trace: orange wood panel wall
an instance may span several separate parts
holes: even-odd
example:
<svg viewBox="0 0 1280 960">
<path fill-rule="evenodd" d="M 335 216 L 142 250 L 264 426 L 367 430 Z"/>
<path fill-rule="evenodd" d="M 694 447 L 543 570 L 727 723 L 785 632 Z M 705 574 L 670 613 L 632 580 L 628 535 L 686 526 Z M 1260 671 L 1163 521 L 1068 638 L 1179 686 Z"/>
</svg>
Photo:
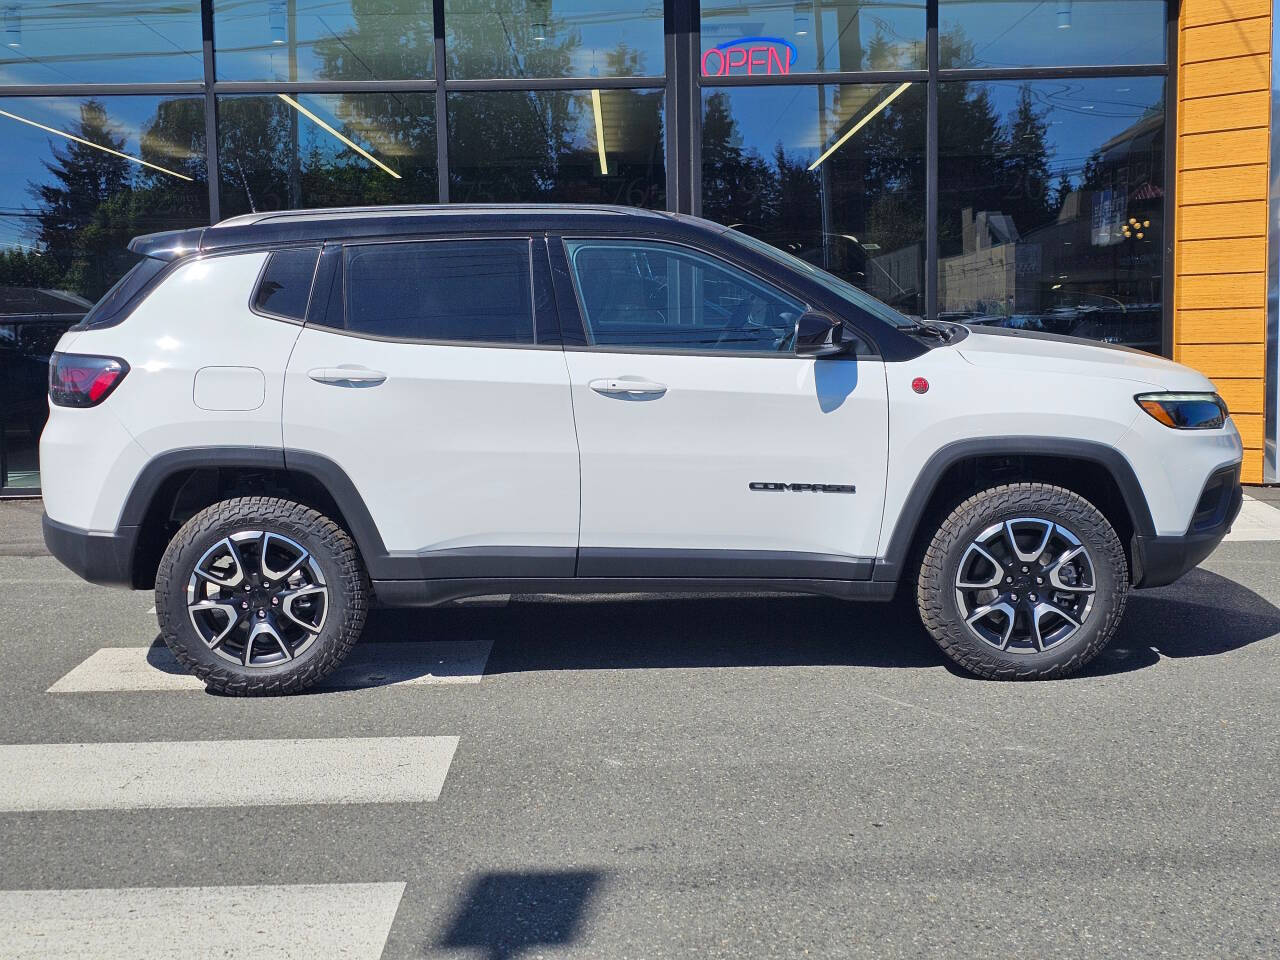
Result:
<svg viewBox="0 0 1280 960">
<path fill-rule="evenodd" d="M 1201 370 L 1213 380 L 1231 408 L 1246 447 L 1243 481 L 1262 482 L 1266 307 L 1267 203 L 1270 120 L 1271 0 L 1182 0 L 1179 27 L 1177 120 L 1174 359 Z"/>
</svg>

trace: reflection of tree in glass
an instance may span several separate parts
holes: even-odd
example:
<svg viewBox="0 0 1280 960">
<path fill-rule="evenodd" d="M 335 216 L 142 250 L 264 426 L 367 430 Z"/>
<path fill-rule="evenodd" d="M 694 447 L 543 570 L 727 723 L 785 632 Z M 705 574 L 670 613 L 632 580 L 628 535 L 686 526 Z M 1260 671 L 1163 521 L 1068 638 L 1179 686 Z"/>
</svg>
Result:
<svg viewBox="0 0 1280 960">
<path fill-rule="evenodd" d="M 353 28 L 314 41 L 314 52 L 320 62 L 316 70 L 316 79 L 347 80 L 399 79 L 419 77 L 425 64 L 430 64 L 434 52 L 433 17 L 430 0 L 350 0 L 350 13 L 356 23 Z"/>
<path fill-rule="evenodd" d="M 603 202 L 655 207 L 665 203 L 665 170 L 661 91 L 607 90 L 600 92 L 602 123 L 607 135 L 608 173 L 601 174 L 596 142 L 594 105 L 589 91 L 466 92 L 449 95 L 450 199 L 463 202 Z M 460 49 L 450 48 L 450 62 L 474 55 L 493 65 L 497 76 L 513 76 L 534 54 L 521 58 L 515 53 L 528 45 L 500 43 L 501 33 L 476 30 Z M 643 73 L 644 55 L 624 42 L 601 54 L 602 74 Z M 574 33 L 562 38 L 548 56 L 565 57 L 565 65 L 579 41 Z"/>
<path fill-rule="evenodd" d="M 141 158 L 193 179 L 189 180 L 137 165 L 127 160 L 77 141 L 50 143 L 52 159 L 44 161 L 49 179 L 30 185 L 36 228 L 32 251 L 8 250 L 0 253 L 0 279 L 5 286 L 63 290 L 94 301 L 129 268 L 135 258 L 126 251 L 128 241 L 137 234 L 207 223 L 207 195 L 204 183 L 203 104 L 197 97 L 162 101 L 140 140 Z M 79 121 L 66 131 L 99 146 L 126 153 L 127 140 L 109 118 L 105 103 L 91 98 L 81 104 Z"/>
</svg>

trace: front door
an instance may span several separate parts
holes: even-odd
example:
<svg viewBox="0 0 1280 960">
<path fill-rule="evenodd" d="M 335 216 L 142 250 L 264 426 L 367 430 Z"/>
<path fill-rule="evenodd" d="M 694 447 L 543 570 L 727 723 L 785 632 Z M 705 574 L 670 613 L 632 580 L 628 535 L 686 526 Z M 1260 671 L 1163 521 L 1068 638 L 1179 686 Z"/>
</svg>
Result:
<svg viewBox="0 0 1280 960">
<path fill-rule="evenodd" d="M 868 578 L 876 551 L 884 497 L 888 423 L 885 373 L 880 360 L 847 357 L 819 360 L 794 356 L 794 328 L 805 302 L 735 265 L 685 245 L 645 240 L 574 238 L 563 243 L 590 345 L 567 351 L 582 466 L 582 501 L 578 576 Z"/>
<path fill-rule="evenodd" d="M 298 339 L 286 375 L 283 427 L 286 458 L 309 450 L 334 460 L 350 479 L 366 505 L 387 550 L 374 578 L 403 579 L 485 576 L 573 576 L 578 529 L 578 457 L 566 364 L 559 346 L 536 343 L 530 239 L 455 239 L 347 244 L 332 289 L 315 293 L 329 299 L 319 323 L 309 321 Z"/>
</svg>

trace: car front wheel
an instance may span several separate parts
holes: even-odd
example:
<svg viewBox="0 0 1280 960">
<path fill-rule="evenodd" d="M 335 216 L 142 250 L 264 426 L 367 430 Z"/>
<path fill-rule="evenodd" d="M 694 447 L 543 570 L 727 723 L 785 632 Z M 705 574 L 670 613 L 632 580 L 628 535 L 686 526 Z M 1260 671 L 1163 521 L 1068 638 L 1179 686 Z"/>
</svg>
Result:
<svg viewBox="0 0 1280 960">
<path fill-rule="evenodd" d="M 336 523 L 312 509 L 290 501 L 268 497 L 240 497 L 217 503 L 196 514 L 181 528 L 164 553 L 156 578 L 156 608 L 163 638 L 177 659 L 213 691 L 244 696 L 286 694 L 305 689 L 334 671 L 362 632 L 367 610 L 368 587 L 354 543 Z"/>
<path fill-rule="evenodd" d="M 1110 640 L 1121 618 L 1128 592 L 1128 566 L 1122 545 L 1110 523 L 1091 503 L 1072 491 L 1042 483 L 1015 483 L 978 492 L 955 508 L 939 527 L 923 558 L 917 586 L 917 599 L 923 623 L 945 654 L 964 669 L 986 679 L 1051 679 L 1071 674 L 1093 659 Z"/>
</svg>

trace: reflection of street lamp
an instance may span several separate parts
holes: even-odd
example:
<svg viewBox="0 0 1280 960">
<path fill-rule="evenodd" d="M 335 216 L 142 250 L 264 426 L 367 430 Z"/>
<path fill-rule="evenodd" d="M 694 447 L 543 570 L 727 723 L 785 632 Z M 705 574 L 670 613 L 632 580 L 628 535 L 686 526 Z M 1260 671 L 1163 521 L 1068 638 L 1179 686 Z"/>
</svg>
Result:
<svg viewBox="0 0 1280 960">
<path fill-rule="evenodd" d="M 21 30 L 21 13 L 20 6 L 15 4 L 4 7 L 4 17 L 6 40 L 7 47 L 16 48 L 21 46 L 22 39 Z"/>
<path fill-rule="evenodd" d="M 268 8 L 268 18 L 272 45 L 284 45 L 286 41 L 286 11 L 284 2 L 272 2 Z"/>
<path fill-rule="evenodd" d="M 1071 26 L 1072 0 L 1058 0 L 1057 11 L 1057 29 L 1069 29 Z"/>
<path fill-rule="evenodd" d="M 529 0 L 529 6 L 532 36 L 535 41 L 542 42 L 546 40 L 550 8 L 550 0 Z"/>
<path fill-rule="evenodd" d="M 794 5 L 793 11 L 794 33 L 798 36 L 805 36 L 809 33 L 810 20 L 810 16 L 812 9 L 812 3 L 807 0 L 798 0 Z"/>
</svg>

